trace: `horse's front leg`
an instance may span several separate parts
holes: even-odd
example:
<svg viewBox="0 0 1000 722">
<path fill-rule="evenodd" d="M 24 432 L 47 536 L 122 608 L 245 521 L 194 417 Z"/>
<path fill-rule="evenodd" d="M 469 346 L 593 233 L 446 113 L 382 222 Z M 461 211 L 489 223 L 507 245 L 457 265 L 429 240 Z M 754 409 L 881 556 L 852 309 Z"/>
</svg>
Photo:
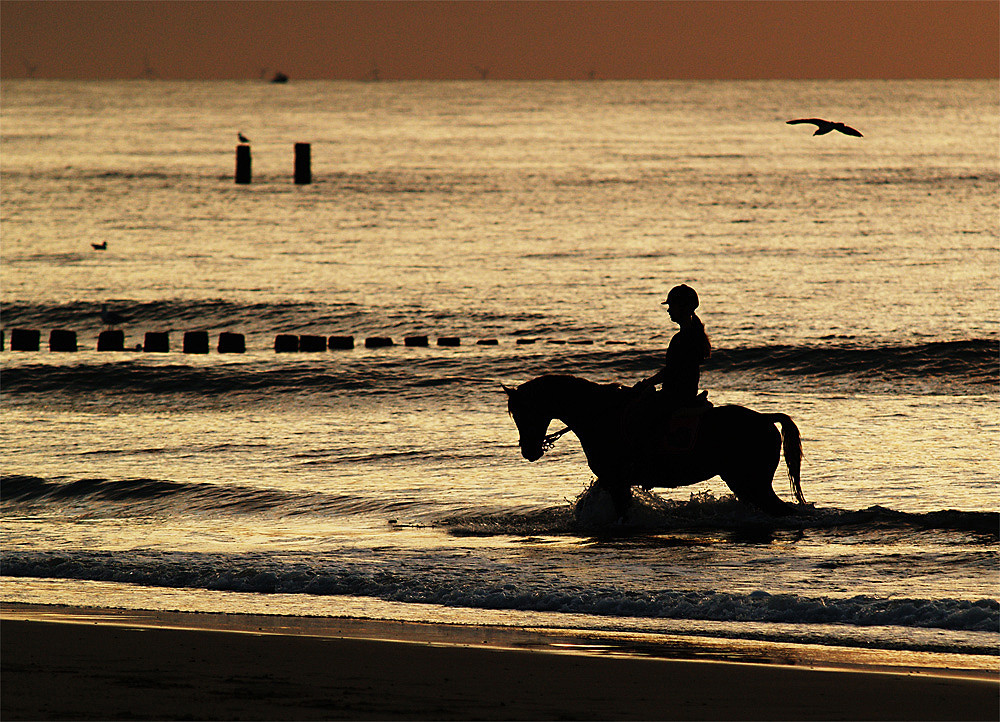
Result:
<svg viewBox="0 0 1000 722">
<path fill-rule="evenodd" d="M 598 479 L 598 484 L 610 495 L 619 523 L 624 522 L 632 502 L 631 486 L 628 482 L 616 479 L 612 480 L 606 477 Z"/>
</svg>

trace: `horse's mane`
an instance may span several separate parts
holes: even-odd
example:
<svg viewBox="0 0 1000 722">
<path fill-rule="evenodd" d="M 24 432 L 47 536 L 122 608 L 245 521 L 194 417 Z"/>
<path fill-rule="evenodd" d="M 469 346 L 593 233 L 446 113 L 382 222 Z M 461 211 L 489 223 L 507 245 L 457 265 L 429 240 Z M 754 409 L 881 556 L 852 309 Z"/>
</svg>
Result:
<svg viewBox="0 0 1000 722">
<path fill-rule="evenodd" d="M 531 379 L 518 387 L 518 391 L 527 394 L 536 394 L 541 393 L 565 395 L 575 397 L 584 393 L 595 394 L 597 399 L 609 403 L 624 401 L 627 388 L 616 382 L 606 383 L 599 383 L 577 376 L 566 374 L 548 374 Z"/>
<path fill-rule="evenodd" d="M 559 390 L 575 390 L 585 388 L 590 388 L 610 390 L 621 390 L 625 387 L 615 382 L 602 384 L 577 376 L 566 374 L 546 374 L 530 380 L 520 386 L 518 390 L 529 390 L 541 386 L 550 386 L 563 387 Z"/>
</svg>

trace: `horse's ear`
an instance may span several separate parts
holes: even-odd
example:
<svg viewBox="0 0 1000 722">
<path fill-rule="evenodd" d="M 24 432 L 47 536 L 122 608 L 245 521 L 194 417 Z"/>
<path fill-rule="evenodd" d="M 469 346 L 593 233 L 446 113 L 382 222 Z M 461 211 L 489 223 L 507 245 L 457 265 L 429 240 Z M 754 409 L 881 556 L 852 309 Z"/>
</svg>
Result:
<svg viewBox="0 0 1000 722">
<path fill-rule="evenodd" d="M 515 389 L 511 388 L 501 382 L 501 385 L 503 389 L 510 398 L 514 395 Z"/>
</svg>

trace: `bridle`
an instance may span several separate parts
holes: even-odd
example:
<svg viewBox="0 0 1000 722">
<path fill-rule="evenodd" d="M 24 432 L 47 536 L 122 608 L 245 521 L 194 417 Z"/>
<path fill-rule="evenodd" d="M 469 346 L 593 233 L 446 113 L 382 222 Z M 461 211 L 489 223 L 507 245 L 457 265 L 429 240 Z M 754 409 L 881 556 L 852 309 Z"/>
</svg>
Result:
<svg viewBox="0 0 1000 722">
<path fill-rule="evenodd" d="M 573 429 L 567 426 L 560 430 L 543 436 L 540 443 L 541 450 L 545 452 L 549 451 L 561 437 Z M 513 399 L 513 390 L 505 386 L 503 387 L 507 392 L 509 398 Z M 518 399 L 518 403 L 522 407 L 526 405 L 522 399 Z"/>
<path fill-rule="evenodd" d="M 546 435 L 542 438 L 541 447 L 543 451 L 549 451 L 555 444 L 555 442 L 565 434 L 571 431 L 570 427 L 566 427 L 558 431 Z"/>
</svg>

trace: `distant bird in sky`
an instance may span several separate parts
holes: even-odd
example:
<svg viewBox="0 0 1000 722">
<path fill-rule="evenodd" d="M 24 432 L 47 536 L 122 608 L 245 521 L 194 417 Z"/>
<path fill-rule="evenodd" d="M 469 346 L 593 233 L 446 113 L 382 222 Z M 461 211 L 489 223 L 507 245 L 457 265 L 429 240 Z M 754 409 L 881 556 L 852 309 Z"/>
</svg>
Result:
<svg viewBox="0 0 1000 722">
<path fill-rule="evenodd" d="M 806 118 L 802 119 L 790 120 L 786 124 L 813 124 L 817 126 L 817 129 L 813 135 L 823 135 L 831 132 L 835 130 L 847 135 L 858 137 L 863 137 L 862 133 L 851 127 L 839 122 L 833 122 L 816 118 Z"/>
<path fill-rule="evenodd" d="M 129 320 L 128 318 L 114 311 L 108 309 L 108 304 L 104 303 L 100 314 L 102 322 L 109 330 L 113 330 L 114 326 L 119 325 Z"/>
<path fill-rule="evenodd" d="M 107 240 L 99 244 L 97 243 L 91 243 L 92 248 L 95 250 L 107 250 Z"/>
<path fill-rule="evenodd" d="M 250 140 L 241 133 L 243 132 L 238 132 L 238 138 L 239 142 L 244 143 L 250 143 Z"/>
</svg>

